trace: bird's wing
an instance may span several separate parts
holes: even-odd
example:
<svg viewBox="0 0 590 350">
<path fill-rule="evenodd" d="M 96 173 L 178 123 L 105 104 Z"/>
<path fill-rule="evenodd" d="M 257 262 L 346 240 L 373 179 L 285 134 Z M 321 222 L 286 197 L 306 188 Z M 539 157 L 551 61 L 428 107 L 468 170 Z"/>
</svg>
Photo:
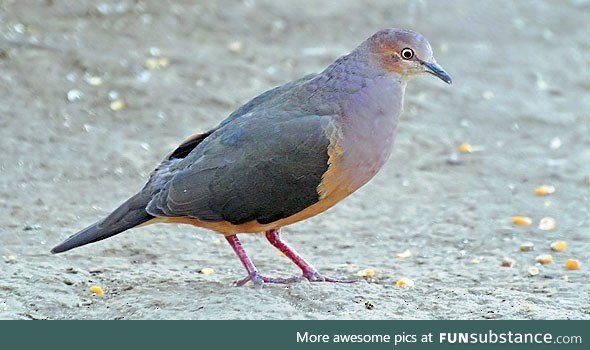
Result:
<svg viewBox="0 0 590 350">
<path fill-rule="evenodd" d="M 149 214 L 160 217 L 186 217 L 215 222 L 224 221 L 236 225 L 255 220 L 262 224 L 271 223 L 299 212 L 315 203 L 319 200 L 318 188 L 328 167 L 330 140 L 324 129 L 331 117 L 306 114 L 294 111 L 254 112 L 224 124 L 207 137 L 189 154 L 176 165 L 166 181 L 162 181 L 147 208 Z"/>
</svg>

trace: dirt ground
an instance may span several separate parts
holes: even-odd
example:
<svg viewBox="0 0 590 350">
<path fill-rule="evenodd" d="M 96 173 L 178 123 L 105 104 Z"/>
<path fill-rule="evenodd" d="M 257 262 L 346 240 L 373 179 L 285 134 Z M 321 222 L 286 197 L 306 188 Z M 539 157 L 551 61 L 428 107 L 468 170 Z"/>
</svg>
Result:
<svg viewBox="0 0 590 350">
<path fill-rule="evenodd" d="M 203 2 L 181 1 L 27 1 L 0 0 L 0 297 L 0 319 L 560 319 L 588 319 L 590 314 L 590 179 L 590 40 L 590 1 L 481 2 L 477 1 L 292 1 L 254 0 Z M 187 226 L 157 225 L 132 231 L 55 257 L 48 250 L 67 236 L 102 217 L 142 186 L 147 176 L 163 156 L 188 135 L 212 127 L 241 104 L 269 88 L 322 69 L 376 31 L 389 26 L 415 29 L 430 39 L 439 63 L 455 78 L 451 87 L 428 75 L 408 85 L 403 121 L 392 157 L 380 174 L 369 184 L 325 214 L 284 229 L 286 239 L 325 274 L 354 277 L 359 269 L 374 268 L 375 278 L 354 284 L 300 284 L 233 287 L 232 281 L 244 276 L 243 267 L 220 235 Z M 242 236 L 246 248 L 263 274 L 280 276 L 296 274 L 297 269 L 259 236 Z M 553 263 L 538 267 L 541 273 L 531 277 L 528 271 L 539 254 L 553 254 Z M 534 188 L 542 184 L 556 186 L 555 194 L 535 197 Z M 537 228 L 542 217 L 555 217 L 556 228 L 547 232 Z M 524 215 L 534 219 L 530 227 L 513 226 L 511 216 Z M 564 260 L 576 257 L 583 264 L 578 271 L 565 270 Z M 548 246 L 556 240 L 568 241 L 566 252 L 552 252 Z M 415 281 L 414 288 L 396 288 L 396 281 L 403 276 Z M 461 155 L 457 149 L 462 142 L 471 143 L 476 152 Z M 104 297 L 92 296 L 91 285 L 102 285 Z M 534 243 L 534 251 L 521 252 L 519 246 L 526 242 Z M 500 267 L 505 256 L 515 260 L 514 267 Z M 213 276 L 198 273 L 206 267 L 215 269 Z M 407 249 L 413 256 L 396 258 Z"/>
</svg>

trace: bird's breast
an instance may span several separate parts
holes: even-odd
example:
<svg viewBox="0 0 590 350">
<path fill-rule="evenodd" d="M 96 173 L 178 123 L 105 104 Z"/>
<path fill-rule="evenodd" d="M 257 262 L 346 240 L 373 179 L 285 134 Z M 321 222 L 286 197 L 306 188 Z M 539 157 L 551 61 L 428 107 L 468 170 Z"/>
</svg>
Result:
<svg viewBox="0 0 590 350">
<path fill-rule="evenodd" d="M 392 151 L 402 110 L 404 86 L 395 82 L 385 81 L 368 86 L 351 98 L 347 105 L 342 125 L 342 136 L 340 145 L 342 149 L 341 166 L 347 174 L 347 184 L 353 191 L 361 187 L 374 177 L 387 161 Z"/>
</svg>

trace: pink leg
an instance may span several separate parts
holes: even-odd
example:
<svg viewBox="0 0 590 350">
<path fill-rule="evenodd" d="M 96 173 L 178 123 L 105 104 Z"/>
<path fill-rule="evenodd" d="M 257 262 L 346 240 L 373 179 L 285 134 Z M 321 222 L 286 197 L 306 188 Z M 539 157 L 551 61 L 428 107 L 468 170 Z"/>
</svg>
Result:
<svg viewBox="0 0 590 350">
<path fill-rule="evenodd" d="M 315 267 L 308 262 L 292 248 L 280 238 L 280 231 L 277 229 L 273 229 L 265 232 L 266 237 L 270 243 L 284 254 L 295 264 L 302 270 L 302 276 L 311 282 L 341 282 L 345 283 L 356 282 L 353 280 L 346 280 L 329 277 L 321 275 Z"/>
<path fill-rule="evenodd" d="M 257 285 L 261 285 L 265 283 L 289 283 L 294 282 L 299 280 L 299 278 L 291 278 L 287 279 L 281 278 L 271 278 L 260 275 L 256 267 L 248 256 L 241 243 L 236 235 L 231 235 L 225 237 L 228 242 L 246 269 L 248 273 L 247 277 L 241 280 L 235 281 L 236 285 L 241 286 L 250 281 Z"/>
</svg>

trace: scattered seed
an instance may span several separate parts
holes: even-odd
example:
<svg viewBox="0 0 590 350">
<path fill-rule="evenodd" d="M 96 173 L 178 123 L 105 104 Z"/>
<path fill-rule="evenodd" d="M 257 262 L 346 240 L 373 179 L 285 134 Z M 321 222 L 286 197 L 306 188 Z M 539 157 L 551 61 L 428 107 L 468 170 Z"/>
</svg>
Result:
<svg viewBox="0 0 590 350">
<path fill-rule="evenodd" d="M 581 263 L 579 260 L 575 259 L 567 259 L 564 264 L 567 269 L 570 270 L 577 270 L 580 268 L 581 264 Z"/>
<path fill-rule="evenodd" d="M 470 263 L 473 264 L 479 264 L 481 262 L 480 259 L 476 258 L 474 258 L 470 260 Z"/>
<path fill-rule="evenodd" d="M 214 269 L 210 268 L 203 268 L 198 272 L 205 275 L 211 275 L 215 273 Z"/>
<path fill-rule="evenodd" d="M 368 300 L 367 301 L 366 300 L 364 304 L 366 308 L 366 309 L 371 310 L 375 307 L 374 306 L 373 302 L 372 302 Z"/>
<path fill-rule="evenodd" d="M 357 272 L 357 276 L 362 277 L 369 278 L 374 277 L 375 273 L 374 269 L 370 268 L 366 268 Z"/>
<path fill-rule="evenodd" d="M 561 138 L 555 137 L 550 141 L 550 143 L 549 147 L 553 150 L 559 149 L 561 147 L 562 143 L 560 139 Z"/>
<path fill-rule="evenodd" d="M 504 257 L 501 263 L 501 266 L 504 267 L 513 267 L 515 264 L 515 260 L 511 258 L 507 257 Z"/>
<path fill-rule="evenodd" d="M 553 258 L 551 255 L 547 254 L 543 255 L 540 255 L 536 257 L 536 261 L 541 264 L 544 265 L 546 265 L 552 263 L 553 259 Z"/>
<path fill-rule="evenodd" d="M 557 241 L 555 242 L 554 242 L 550 245 L 551 249 L 557 252 L 564 252 L 567 248 L 567 243 L 564 241 Z"/>
<path fill-rule="evenodd" d="M 534 266 L 530 266 L 527 270 L 530 276 L 534 276 L 539 275 L 540 271 L 539 268 L 538 268 Z"/>
<path fill-rule="evenodd" d="M 90 292 L 97 296 L 101 296 L 101 298 L 104 294 L 102 287 L 101 287 L 97 285 L 94 285 L 89 288 Z"/>
<path fill-rule="evenodd" d="M 405 250 L 404 252 L 396 254 L 396 257 L 399 259 L 404 259 L 412 256 L 412 254 L 410 250 Z"/>
<path fill-rule="evenodd" d="M 85 80 L 89 85 L 94 86 L 98 86 L 102 85 L 103 81 L 101 77 L 97 76 L 85 76 Z"/>
<path fill-rule="evenodd" d="M 534 250 L 534 244 L 531 242 L 525 242 L 520 245 L 520 251 L 525 252 L 531 251 Z"/>
<path fill-rule="evenodd" d="M 546 217 L 542 219 L 541 220 L 538 227 L 538 228 L 545 231 L 555 229 L 556 225 L 555 219 L 554 219 L 550 217 Z"/>
<path fill-rule="evenodd" d="M 569 276 L 565 275 L 564 275 L 562 279 L 564 282 L 570 282 L 570 280 Z"/>
<path fill-rule="evenodd" d="M 403 277 L 396 282 L 396 286 L 399 288 L 413 288 L 414 286 L 414 281 L 408 278 L 404 277 Z"/>
<path fill-rule="evenodd" d="M 222 241 L 219 239 L 215 239 L 213 243 L 216 245 L 221 245 Z"/>
<path fill-rule="evenodd" d="M 169 63 L 169 59 L 161 57 L 157 58 L 155 57 L 151 57 L 147 59 L 146 60 L 145 65 L 148 70 L 156 70 L 164 68 L 168 66 L 170 62 Z"/>
<path fill-rule="evenodd" d="M 6 264 L 7 263 L 16 263 L 16 257 L 13 255 L 9 255 L 7 256 L 3 256 L 3 258 Z"/>
<path fill-rule="evenodd" d="M 535 189 L 535 195 L 538 196 L 545 196 L 551 194 L 555 192 L 555 187 L 553 186 L 547 185 L 543 185 L 536 188 Z"/>
<path fill-rule="evenodd" d="M 471 153 L 473 152 L 473 148 L 470 144 L 466 143 L 462 143 L 459 147 L 459 151 L 462 153 Z"/>
<path fill-rule="evenodd" d="M 230 43 L 229 42 L 228 49 L 232 52 L 237 53 L 241 51 L 243 49 L 243 45 L 241 41 L 234 41 Z"/>
<path fill-rule="evenodd" d="M 118 111 L 124 109 L 126 105 L 124 101 L 120 99 L 115 99 L 117 100 L 112 101 L 110 105 L 110 109 L 114 111 Z"/>
<path fill-rule="evenodd" d="M 515 225 L 524 226 L 529 226 L 532 224 L 532 220 L 530 217 L 520 216 L 513 216 L 512 218 L 513 222 Z"/>
</svg>

